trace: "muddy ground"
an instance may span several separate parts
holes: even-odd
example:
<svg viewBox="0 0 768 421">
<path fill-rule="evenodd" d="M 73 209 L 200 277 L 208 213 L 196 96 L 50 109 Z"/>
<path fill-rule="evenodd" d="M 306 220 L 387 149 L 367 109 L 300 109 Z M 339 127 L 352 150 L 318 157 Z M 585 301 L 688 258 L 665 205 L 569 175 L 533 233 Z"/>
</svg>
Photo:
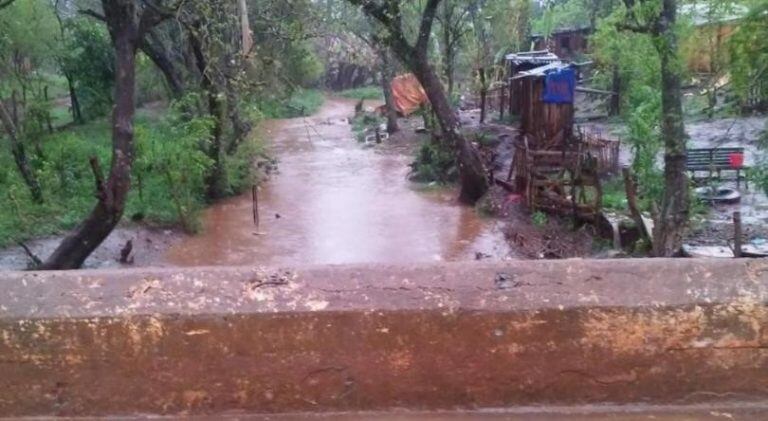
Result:
<svg viewBox="0 0 768 421">
<path fill-rule="evenodd" d="M 746 243 L 754 242 L 761 243 L 763 239 L 768 239 L 768 198 L 763 191 L 752 183 L 738 185 L 733 181 L 699 180 L 700 185 L 708 184 L 738 189 L 741 194 L 741 202 L 734 204 L 717 204 L 705 203 L 697 208 L 705 213 L 692 216 L 691 228 L 686 235 L 685 243 L 694 246 L 719 246 L 727 250 L 727 243 L 733 240 L 733 213 L 739 210 L 742 214 L 744 238 Z M 688 148 L 744 147 L 745 152 L 745 166 L 753 166 L 764 158 L 765 153 L 760 146 L 767 126 L 768 118 L 764 115 L 707 119 L 701 118 L 690 119 L 686 121 L 686 132 L 689 136 Z M 585 130 L 601 133 L 608 137 L 621 139 L 626 136 L 626 128 L 623 124 L 600 121 L 580 124 Z M 631 165 L 632 152 L 629 144 L 623 141 L 620 155 L 622 165 Z"/>
<path fill-rule="evenodd" d="M 130 223 L 126 223 L 116 228 L 100 247 L 89 257 L 85 264 L 85 268 L 117 268 L 140 267 L 156 267 L 166 265 L 163 255 L 166 250 L 183 239 L 186 235 L 177 230 L 154 228 Z M 26 270 L 32 262 L 31 258 L 25 253 L 21 247 L 12 247 L 0 251 L 0 269 L 19 270 Z M 43 260 L 49 256 L 62 241 L 63 236 L 53 236 L 27 242 L 26 244 L 34 254 Z M 121 253 L 130 239 L 132 243 L 132 249 L 130 262 L 126 264 L 120 263 Z"/>
</svg>

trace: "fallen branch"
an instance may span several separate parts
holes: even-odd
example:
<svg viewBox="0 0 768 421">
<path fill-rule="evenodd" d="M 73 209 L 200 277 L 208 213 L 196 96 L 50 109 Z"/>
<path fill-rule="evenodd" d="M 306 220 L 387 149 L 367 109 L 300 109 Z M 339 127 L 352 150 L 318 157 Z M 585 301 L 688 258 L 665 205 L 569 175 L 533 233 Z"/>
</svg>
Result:
<svg viewBox="0 0 768 421">
<path fill-rule="evenodd" d="M 24 251 L 30 259 L 32 262 L 32 269 L 36 269 L 40 267 L 43 263 L 41 259 L 29 249 L 27 245 L 21 241 L 16 242 Z"/>
</svg>

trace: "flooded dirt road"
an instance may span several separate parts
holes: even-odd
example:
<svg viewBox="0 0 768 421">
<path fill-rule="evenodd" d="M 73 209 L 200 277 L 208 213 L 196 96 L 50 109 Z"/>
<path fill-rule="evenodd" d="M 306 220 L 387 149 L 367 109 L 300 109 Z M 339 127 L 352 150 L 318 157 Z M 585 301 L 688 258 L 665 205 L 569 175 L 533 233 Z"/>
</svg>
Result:
<svg viewBox="0 0 768 421">
<path fill-rule="evenodd" d="M 311 117 L 276 121 L 267 124 L 265 134 L 279 162 L 279 172 L 261 187 L 259 193 L 260 226 L 257 230 L 253 222 L 251 194 L 227 200 L 210 208 L 204 214 L 204 232 L 171 248 L 166 257 L 168 264 L 182 266 L 263 264 L 268 265 L 362 263 L 366 262 L 385 263 L 474 260 L 477 252 L 500 260 L 511 253 L 500 229 L 501 221 L 479 217 L 475 209 L 457 204 L 453 190 L 420 187 L 406 180 L 411 158 L 384 145 L 368 149 L 355 140 L 347 120 L 354 112 L 355 101 L 328 99 L 318 114 Z"/>
</svg>

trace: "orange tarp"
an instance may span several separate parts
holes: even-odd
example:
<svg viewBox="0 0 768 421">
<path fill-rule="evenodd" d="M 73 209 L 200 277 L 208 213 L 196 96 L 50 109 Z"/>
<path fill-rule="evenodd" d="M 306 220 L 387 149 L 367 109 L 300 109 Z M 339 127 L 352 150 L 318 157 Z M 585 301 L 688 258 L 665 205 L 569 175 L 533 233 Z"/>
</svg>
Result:
<svg viewBox="0 0 768 421">
<path fill-rule="evenodd" d="M 424 104 L 428 103 L 428 98 L 422 86 L 413 74 L 409 73 L 404 75 L 399 76 L 393 79 L 391 86 L 395 108 L 404 116 L 408 116 L 419 108 Z"/>
</svg>

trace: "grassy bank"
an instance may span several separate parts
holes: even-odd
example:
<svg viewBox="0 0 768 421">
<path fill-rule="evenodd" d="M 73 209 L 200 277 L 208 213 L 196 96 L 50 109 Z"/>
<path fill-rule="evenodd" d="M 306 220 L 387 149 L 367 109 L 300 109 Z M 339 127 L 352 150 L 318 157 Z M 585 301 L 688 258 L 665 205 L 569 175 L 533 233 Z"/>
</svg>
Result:
<svg viewBox="0 0 768 421">
<path fill-rule="evenodd" d="M 272 119 L 291 118 L 309 116 L 317 112 L 324 102 L 324 96 L 321 91 L 313 89 L 296 89 L 288 99 L 273 98 L 260 100 L 257 105 L 264 117 Z"/>
<path fill-rule="evenodd" d="M 359 88 L 342 91 L 338 93 L 338 95 L 345 98 L 363 100 L 384 100 L 382 90 L 382 88 L 378 86 L 368 86 Z"/>
<path fill-rule="evenodd" d="M 94 156 L 98 158 L 105 173 L 109 170 L 111 159 L 111 126 L 105 118 L 80 126 L 72 126 L 66 130 L 43 136 L 37 146 L 27 140 L 26 144 L 31 164 L 43 188 L 44 204 L 34 203 L 28 190 L 21 178 L 8 148 L 0 148 L 0 217 L 0 248 L 36 237 L 60 234 L 75 227 L 91 210 L 96 202 L 94 195 L 94 180 L 88 158 Z M 135 157 L 132 178 L 132 187 L 123 217 L 157 226 L 182 226 L 192 232 L 198 227 L 198 214 L 205 206 L 205 176 L 212 162 L 201 150 L 200 145 L 207 137 L 210 127 L 206 119 L 194 119 L 189 122 L 174 121 L 170 116 L 158 117 L 167 113 L 164 109 L 138 111 L 135 126 Z M 234 194 L 250 185 L 252 162 L 255 155 L 261 152 L 261 142 L 252 136 L 237 152 L 226 160 L 229 193 Z"/>
<path fill-rule="evenodd" d="M 94 195 L 94 178 L 88 161 L 91 156 L 97 157 L 106 174 L 111 162 L 111 128 L 107 117 L 80 126 L 70 125 L 65 129 L 38 138 L 24 140 L 31 165 L 43 188 L 44 204 L 34 203 L 27 187 L 23 182 L 8 148 L 0 148 L 0 215 L 0 247 L 43 236 L 60 234 L 75 227 L 92 209 L 96 202 Z M 135 155 L 131 188 L 123 220 L 133 220 L 160 227 L 182 227 L 192 233 L 199 228 L 199 213 L 207 204 L 205 196 L 205 178 L 213 162 L 203 152 L 212 124 L 205 117 L 187 121 L 171 110 L 153 104 L 152 108 L 138 109 L 135 125 Z M 288 100 L 266 100 L 256 104 L 260 118 L 289 118 L 314 114 L 324 102 L 324 95 L 318 90 L 297 90 Z M 239 147 L 237 153 L 226 156 L 227 193 L 234 195 L 249 187 L 253 181 L 252 164 L 255 157 L 264 152 L 255 130 L 248 141 Z M 61 116 L 62 124 L 67 123 L 66 108 Z"/>
</svg>

